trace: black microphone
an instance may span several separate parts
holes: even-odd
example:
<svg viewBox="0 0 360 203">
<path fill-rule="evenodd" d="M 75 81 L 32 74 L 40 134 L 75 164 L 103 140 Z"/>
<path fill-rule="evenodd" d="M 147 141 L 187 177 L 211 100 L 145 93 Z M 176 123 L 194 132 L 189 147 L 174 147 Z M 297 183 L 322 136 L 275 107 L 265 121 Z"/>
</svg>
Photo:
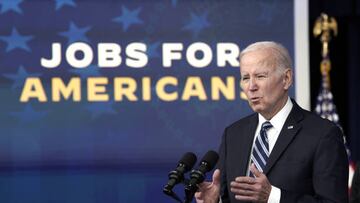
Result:
<svg viewBox="0 0 360 203">
<path fill-rule="evenodd" d="M 197 160 L 197 158 L 195 154 L 191 152 L 186 152 L 188 153 L 185 153 L 179 162 L 176 169 L 170 172 L 168 176 L 169 177 L 169 181 L 168 182 L 164 187 L 163 192 L 168 195 L 170 196 L 174 196 L 174 192 L 172 190 L 175 185 L 183 181 L 184 181 L 184 173 L 190 171 L 196 162 Z"/>
<path fill-rule="evenodd" d="M 202 183 L 205 179 L 206 175 L 205 174 L 210 171 L 214 168 L 218 160 L 219 156 L 216 151 L 208 151 L 204 156 L 200 163 L 198 170 L 192 170 L 190 176 L 191 178 L 189 182 L 185 188 L 186 198 L 186 202 L 191 202 L 195 193 L 198 189 L 198 184 Z"/>
</svg>

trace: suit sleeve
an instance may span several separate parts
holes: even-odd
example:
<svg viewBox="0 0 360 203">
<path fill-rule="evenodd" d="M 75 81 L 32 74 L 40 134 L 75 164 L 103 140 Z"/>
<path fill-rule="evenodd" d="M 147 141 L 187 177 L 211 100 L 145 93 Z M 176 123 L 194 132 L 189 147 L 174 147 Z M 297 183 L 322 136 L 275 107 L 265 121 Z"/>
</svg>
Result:
<svg viewBox="0 0 360 203">
<path fill-rule="evenodd" d="M 333 124 L 320 140 L 314 153 L 313 170 L 312 180 L 315 193 L 314 195 L 307 195 L 299 194 L 293 191 L 281 190 L 281 203 L 295 202 L 298 203 L 348 203 L 348 160 L 343 141 L 343 135 L 340 129 Z"/>
</svg>

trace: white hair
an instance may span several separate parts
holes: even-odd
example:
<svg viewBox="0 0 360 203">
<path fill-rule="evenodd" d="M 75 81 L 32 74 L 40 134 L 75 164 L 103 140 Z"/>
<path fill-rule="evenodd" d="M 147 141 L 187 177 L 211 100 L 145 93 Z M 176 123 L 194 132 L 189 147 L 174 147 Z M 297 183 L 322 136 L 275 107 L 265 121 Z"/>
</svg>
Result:
<svg viewBox="0 0 360 203">
<path fill-rule="evenodd" d="M 240 61 L 241 63 L 241 58 L 245 55 L 250 52 L 257 51 L 264 51 L 268 54 L 268 58 L 267 56 L 264 61 L 259 61 L 259 63 L 262 63 L 266 65 L 274 66 L 283 70 L 287 69 L 288 68 L 292 69 L 292 61 L 287 49 L 282 45 L 278 43 L 271 41 L 261 41 L 263 42 L 258 42 L 251 44 L 244 49 L 240 54 Z"/>
</svg>

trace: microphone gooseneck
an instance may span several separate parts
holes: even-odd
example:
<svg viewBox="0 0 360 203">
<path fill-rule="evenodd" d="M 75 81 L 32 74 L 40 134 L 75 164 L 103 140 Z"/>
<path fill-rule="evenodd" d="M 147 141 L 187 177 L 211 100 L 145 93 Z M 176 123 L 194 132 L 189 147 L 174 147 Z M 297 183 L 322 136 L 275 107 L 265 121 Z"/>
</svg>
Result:
<svg viewBox="0 0 360 203">
<path fill-rule="evenodd" d="M 181 202 L 181 201 L 172 190 L 175 185 L 184 181 L 184 173 L 190 171 L 196 162 L 197 158 L 195 154 L 191 152 L 186 152 L 178 163 L 177 168 L 169 173 L 168 177 L 169 177 L 168 183 L 164 186 L 163 191 L 166 195 L 170 196 L 175 199 Z"/>
</svg>

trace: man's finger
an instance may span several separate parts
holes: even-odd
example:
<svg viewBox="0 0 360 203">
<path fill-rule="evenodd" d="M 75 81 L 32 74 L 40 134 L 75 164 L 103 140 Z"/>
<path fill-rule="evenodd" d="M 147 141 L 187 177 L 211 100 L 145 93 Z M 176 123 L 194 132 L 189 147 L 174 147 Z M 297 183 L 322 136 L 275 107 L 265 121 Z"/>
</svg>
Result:
<svg viewBox="0 0 360 203">
<path fill-rule="evenodd" d="M 251 196 L 255 196 L 257 193 L 255 191 L 249 190 L 239 189 L 235 188 L 231 188 L 230 191 L 236 195 Z"/>
<path fill-rule="evenodd" d="M 212 180 L 213 178 L 213 184 L 216 185 L 220 185 L 220 182 L 221 174 L 219 169 L 216 169 L 213 174 Z"/>
<path fill-rule="evenodd" d="M 251 163 L 250 170 L 255 176 L 255 177 L 259 177 L 263 174 L 254 166 L 256 165 L 252 164 Z"/>
<path fill-rule="evenodd" d="M 212 183 L 210 182 L 203 182 L 197 185 L 200 192 L 201 191 L 205 189 L 206 191 L 206 188 L 210 186 Z"/>
<path fill-rule="evenodd" d="M 235 195 L 235 199 L 245 201 L 254 201 L 257 199 L 251 196 L 237 195 Z"/>
<path fill-rule="evenodd" d="M 202 193 L 200 192 L 196 192 L 194 196 L 196 199 L 202 199 Z"/>
<path fill-rule="evenodd" d="M 255 183 L 255 179 L 253 177 L 243 176 L 238 176 L 240 177 L 236 177 L 235 181 L 241 183 L 246 183 L 251 184 Z"/>
<path fill-rule="evenodd" d="M 251 184 L 245 183 L 241 183 L 233 181 L 230 183 L 231 188 L 232 187 L 245 189 L 249 189 L 252 187 L 249 187 L 253 185 Z"/>
<path fill-rule="evenodd" d="M 256 188 L 257 187 L 253 184 L 242 183 L 234 182 L 234 181 L 230 183 L 231 188 L 245 190 L 254 191 Z"/>
</svg>

